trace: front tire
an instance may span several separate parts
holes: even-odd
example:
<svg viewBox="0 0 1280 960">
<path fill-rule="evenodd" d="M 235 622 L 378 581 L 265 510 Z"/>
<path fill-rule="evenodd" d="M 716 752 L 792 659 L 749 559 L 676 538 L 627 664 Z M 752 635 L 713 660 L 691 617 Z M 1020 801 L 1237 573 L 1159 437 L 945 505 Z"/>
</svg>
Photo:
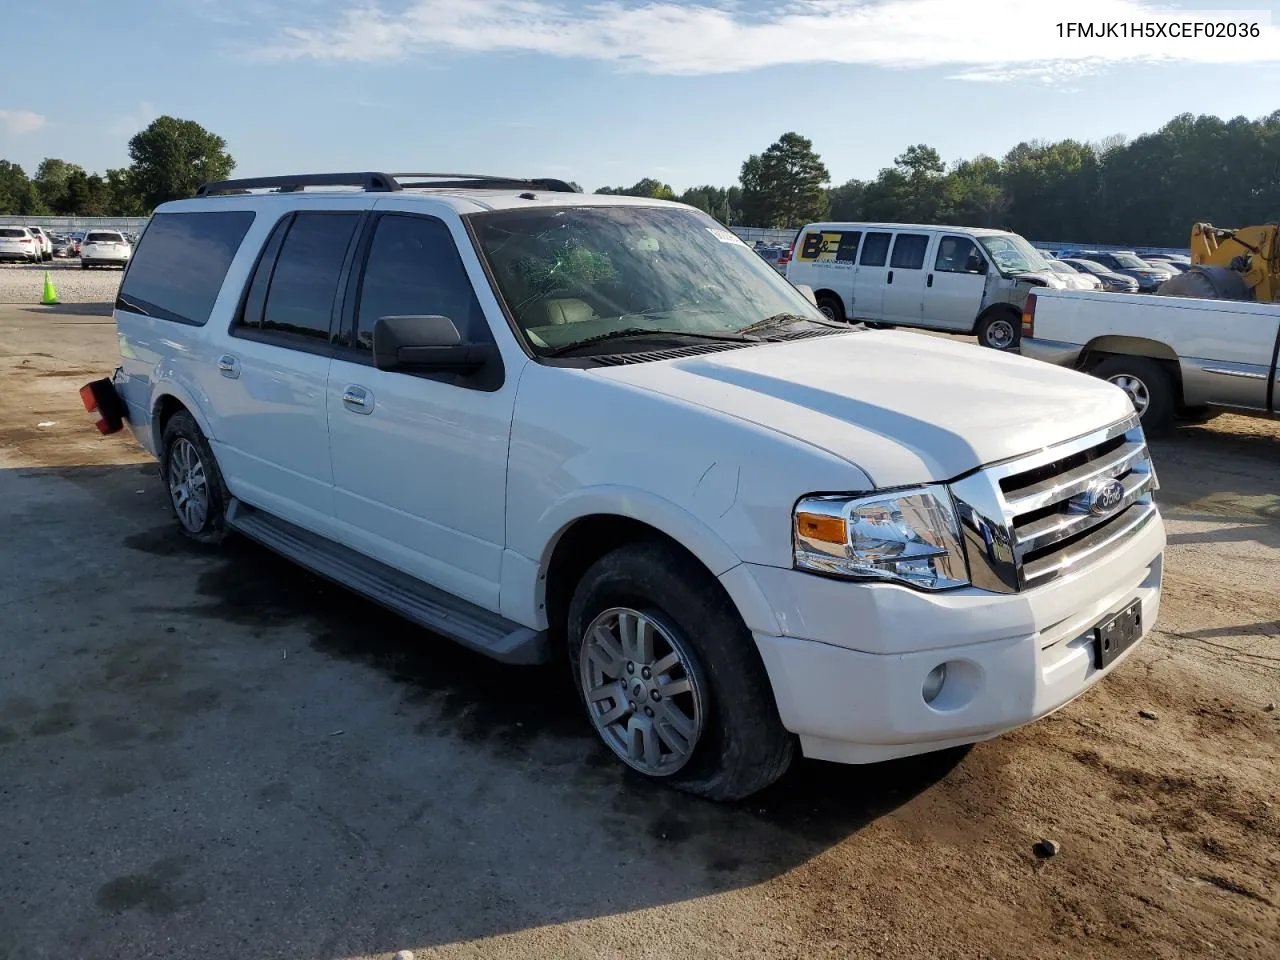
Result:
<svg viewBox="0 0 1280 960">
<path fill-rule="evenodd" d="M 220 543 L 226 536 L 225 513 L 229 497 L 211 448 L 197 424 L 186 410 L 174 414 L 165 426 L 162 442 L 161 472 L 170 495 L 170 505 L 184 535 L 201 543 Z"/>
<path fill-rule="evenodd" d="M 1166 370 L 1156 361 L 1146 357 L 1122 355 L 1111 355 L 1089 369 L 1089 373 L 1123 389 L 1129 396 L 1147 434 L 1157 434 L 1168 429 L 1172 425 L 1176 403 L 1175 385 Z"/>
<path fill-rule="evenodd" d="M 649 779 L 664 781 L 683 791 L 715 800 L 737 800 L 763 789 L 785 773 L 793 756 L 794 740 L 781 723 L 769 680 L 753 639 L 723 588 L 698 562 L 675 547 L 656 540 L 626 545 L 604 556 L 587 570 L 575 591 L 568 614 L 569 655 L 574 679 L 596 733 L 619 759 Z"/>
<path fill-rule="evenodd" d="M 979 321 L 975 332 L 980 345 L 999 351 L 1007 351 L 1015 349 L 1020 345 L 1021 333 L 1021 318 L 1008 311 L 1001 310 L 986 315 Z"/>
</svg>

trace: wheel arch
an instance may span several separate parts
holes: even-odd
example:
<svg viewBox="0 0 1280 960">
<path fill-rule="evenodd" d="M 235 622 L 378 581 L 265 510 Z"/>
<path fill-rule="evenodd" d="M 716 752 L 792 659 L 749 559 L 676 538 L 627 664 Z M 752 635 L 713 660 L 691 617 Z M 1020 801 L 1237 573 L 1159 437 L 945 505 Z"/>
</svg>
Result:
<svg viewBox="0 0 1280 960">
<path fill-rule="evenodd" d="M 992 304 L 980 312 L 974 321 L 970 331 L 970 335 L 976 335 L 981 324 L 988 318 L 997 314 L 1007 313 L 1020 328 L 1021 320 L 1021 309 L 1012 303 L 1006 302 Z"/>
<path fill-rule="evenodd" d="M 198 405 L 177 385 L 171 382 L 163 382 L 157 389 L 152 399 L 150 427 L 155 455 L 159 458 L 163 455 L 162 446 L 164 427 L 176 412 L 185 411 L 192 417 L 206 438 L 211 440 L 214 436 L 209 423 Z"/>
</svg>

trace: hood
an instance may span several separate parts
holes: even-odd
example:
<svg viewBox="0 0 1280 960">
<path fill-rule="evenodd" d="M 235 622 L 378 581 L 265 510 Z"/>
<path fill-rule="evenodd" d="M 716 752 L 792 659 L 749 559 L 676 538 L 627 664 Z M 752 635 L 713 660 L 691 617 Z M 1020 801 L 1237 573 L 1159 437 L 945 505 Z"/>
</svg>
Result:
<svg viewBox="0 0 1280 960">
<path fill-rule="evenodd" d="M 1012 274 L 1015 279 L 1034 283 L 1056 289 L 1064 289 L 1069 286 L 1066 281 L 1064 276 L 1050 270 L 1048 271 L 1019 271 Z"/>
<path fill-rule="evenodd" d="M 732 350 L 688 358 L 592 369 L 594 374 L 744 420 L 822 449 L 857 466 L 880 488 L 949 480 L 985 464 L 1019 456 L 1121 420 L 1134 412 L 1126 394 L 1115 386 L 1074 371 L 948 339 L 898 331 L 868 331 Z"/>
</svg>

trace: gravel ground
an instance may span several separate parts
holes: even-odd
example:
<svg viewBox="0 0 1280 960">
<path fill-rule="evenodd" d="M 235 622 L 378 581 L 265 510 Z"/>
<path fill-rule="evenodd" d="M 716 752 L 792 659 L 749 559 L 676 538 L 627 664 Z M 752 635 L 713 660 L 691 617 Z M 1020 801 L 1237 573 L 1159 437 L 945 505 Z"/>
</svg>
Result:
<svg viewBox="0 0 1280 960">
<path fill-rule="evenodd" d="M 154 463 L 125 436 L 100 437 L 79 405 L 76 388 L 117 365 L 115 330 L 104 307 L 0 306 L 0 466 L 0 959 L 381 960 L 409 948 L 422 960 L 876 960 L 1266 960 L 1280 955 L 1280 423 L 1223 416 L 1152 443 L 1169 537 L 1163 604 L 1154 634 L 1104 682 L 1052 717 L 970 750 L 860 768 L 801 762 L 779 784 L 742 804 L 715 805 L 635 781 L 592 738 L 563 668 L 510 668 L 484 660 L 393 617 L 241 539 L 205 549 L 178 535 Z M 1045 839 L 1060 845 L 1051 858 L 1034 852 Z"/>
<path fill-rule="evenodd" d="M 53 261 L 44 265 L 12 264 L 0 265 L 0 304 L 37 304 L 41 302 L 44 273 L 48 270 L 60 301 L 64 303 L 102 303 L 114 301 L 123 271 L 112 268 L 83 269 L 78 260 L 66 261 Z"/>
</svg>

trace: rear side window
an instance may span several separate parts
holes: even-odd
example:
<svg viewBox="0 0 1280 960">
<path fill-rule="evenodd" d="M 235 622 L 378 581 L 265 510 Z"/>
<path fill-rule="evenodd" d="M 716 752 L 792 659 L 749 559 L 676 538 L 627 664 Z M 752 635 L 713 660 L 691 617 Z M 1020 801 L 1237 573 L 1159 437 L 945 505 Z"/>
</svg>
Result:
<svg viewBox="0 0 1280 960">
<path fill-rule="evenodd" d="M 889 267 L 896 269 L 920 269 L 923 265 L 929 240 L 928 235 L 910 234 L 898 234 L 894 243 L 893 251 Z"/>
<path fill-rule="evenodd" d="M 886 262 L 891 238 L 891 233 L 870 232 L 866 234 L 862 249 L 860 264 L 866 266 L 884 266 Z"/>
<path fill-rule="evenodd" d="M 854 263 L 861 234 L 857 231 L 814 231 L 806 234 L 801 245 L 799 259 L 805 261 Z"/>
<path fill-rule="evenodd" d="M 296 335 L 311 339 L 328 340 L 335 293 L 346 254 L 359 219 L 358 213 L 333 213 L 303 212 L 296 215 L 284 238 L 270 281 L 263 312 L 261 330 Z"/>
<path fill-rule="evenodd" d="M 28 237 L 27 231 L 23 229 L 5 228 L 0 228 L 0 237 L 5 238 L 23 238 Z"/>
<path fill-rule="evenodd" d="M 229 267 L 255 216 L 251 211 L 166 213 L 153 216 L 125 275 L 116 305 L 117 309 L 195 325 L 206 324 Z M 94 242 L 101 237 L 119 241 L 119 234 L 90 232 L 85 242 Z"/>
<path fill-rule="evenodd" d="M 442 315 L 451 319 L 465 341 L 490 340 L 487 325 L 448 228 L 439 221 L 423 217 L 385 215 L 379 218 L 369 251 L 357 309 L 356 347 L 363 350 L 372 350 L 374 325 L 381 316 Z"/>
</svg>

